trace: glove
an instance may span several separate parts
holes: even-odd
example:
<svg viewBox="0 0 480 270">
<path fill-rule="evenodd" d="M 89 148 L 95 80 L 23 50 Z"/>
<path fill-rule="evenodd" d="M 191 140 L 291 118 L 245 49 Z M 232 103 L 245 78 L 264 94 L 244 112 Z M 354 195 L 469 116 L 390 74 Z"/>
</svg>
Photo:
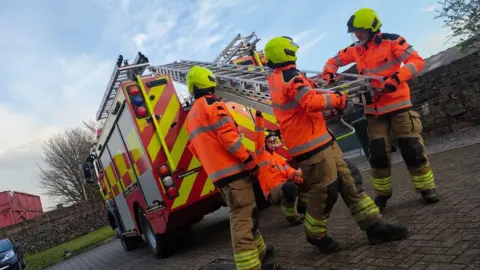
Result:
<svg viewBox="0 0 480 270">
<path fill-rule="evenodd" d="M 248 172 L 249 170 L 250 175 L 257 177 L 259 172 L 259 167 L 258 165 L 255 161 L 252 155 L 248 155 L 250 156 L 243 162 L 246 165 L 245 168 Z"/>
<path fill-rule="evenodd" d="M 339 113 L 343 111 L 347 106 L 348 101 L 347 96 L 348 98 L 347 94 L 343 94 L 338 91 L 337 90 L 335 94 L 337 94 L 339 96 L 340 100 L 340 104 L 335 108 Z"/>
<path fill-rule="evenodd" d="M 263 116 L 261 111 L 257 110 L 256 112 L 256 116 L 262 117 Z"/>
<path fill-rule="evenodd" d="M 319 86 L 317 82 L 312 80 L 308 78 L 306 79 L 311 83 L 314 88 L 318 88 Z"/>
<path fill-rule="evenodd" d="M 383 91 L 391 93 L 391 92 L 395 92 L 400 84 L 400 80 L 397 75 L 397 73 L 395 73 L 395 74 L 389 77 L 385 77 L 383 78 L 384 82 L 384 87 Z"/>
<path fill-rule="evenodd" d="M 302 175 L 297 174 L 294 174 L 292 178 L 292 181 L 296 184 L 301 184 L 305 181 L 304 180 L 301 176 Z"/>
<path fill-rule="evenodd" d="M 328 84 L 326 85 L 330 85 L 333 79 L 334 75 L 334 74 L 330 72 L 326 72 L 322 74 L 322 79 Z"/>
</svg>

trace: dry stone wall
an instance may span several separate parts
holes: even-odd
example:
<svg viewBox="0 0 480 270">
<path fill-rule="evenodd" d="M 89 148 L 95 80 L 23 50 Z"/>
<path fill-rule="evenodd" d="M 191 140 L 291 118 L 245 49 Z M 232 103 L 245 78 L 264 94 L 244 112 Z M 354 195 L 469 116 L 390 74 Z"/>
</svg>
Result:
<svg viewBox="0 0 480 270">
<path fill-rule="evenodd" d="M 480 53 L 476 52 L 443 66 L 439 67 L 420 75 L 416 83 L 414 79 L 410 82 L 411 90 L 411 98 L 416 110 L 422 114 L 425 135 L 433 137 L 439 136 L 464 128 L 480 124 Z"/>
<path fill-rule="evenodd" d="M 104 203 L 99 202 L 80 204 L 48 212 L 34 219 L 0 229 L 0 237 L 8 237 L 20 244 L 26 253 L 31 254 L 53 247 L 70 240 L 86 234 L 108 225 Z"/>
</svg>

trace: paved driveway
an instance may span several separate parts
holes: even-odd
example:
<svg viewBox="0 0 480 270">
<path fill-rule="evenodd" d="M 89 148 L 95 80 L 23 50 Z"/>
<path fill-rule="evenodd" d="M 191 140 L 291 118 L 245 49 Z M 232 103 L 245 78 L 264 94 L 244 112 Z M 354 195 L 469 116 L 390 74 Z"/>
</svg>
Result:
<svg viewBox="0 0 480 270">
<path fill-rule="evenodd" d="M 329 234 L 339 241 L 343 248 L 340 252 L 330 255 L 321 254 L 313 247 L 306 243 L 301 226 L 289 227 L 282 218 L 278 208 L 272 207 L 262 212 L 260 226 L 267 242 L 274 244 L 277 250 L 275 259 L 283 263 L 286 269 L 459 269 L 480 269 L 480 144 L 479 144 L 431 156 L 431 160 L 442 201 L 433 205 L 424 205 L 418 195 L 413 192 L 408 173 L 403 164 L 394 165 L 394 194 L 385 217 L 391 221 L 399 220 L 408 224 L 414 233 L 406 240 L 375 246 L 369 246 L 364 235 L 355 224 L 341 200 L 336 205 L 329 223 Z M 224 208 L 206 217 L 194 227 L 191 235 L 185 235 L 188 240 L 183 249 L 170 258 L 159 260 L 153 258 L 146 247 L 130 252 L 123 251 L 120 242 L 116 240 L 71 258 L 49 269 L 198 269 L 216 259 L 232 259 L 230 243 L 227 210 Z M 368 192 L 373 195 L 369 181 L 365 185 Z M 368 179 L 368 172 L 364 172 L 364 179 Z"/>
</svg>

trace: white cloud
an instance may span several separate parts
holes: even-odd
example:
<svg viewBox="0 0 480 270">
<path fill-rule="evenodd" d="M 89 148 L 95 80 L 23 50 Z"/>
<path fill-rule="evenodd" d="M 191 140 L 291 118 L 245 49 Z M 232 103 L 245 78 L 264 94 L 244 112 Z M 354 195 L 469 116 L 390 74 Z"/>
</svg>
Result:
<svg viewBox="0 0 480 270">
<path fill-rule="evenodd" d="M 430 5 L 422 9 L 423 12 L 432 12 L 438 9 L 439 7 L 440 9 L 440 5 L 438 4 L 434 4 Z"/>
<path fill-rule="evenodd" d="M 299 55 L 302 55 L 308 52 L 310 49 L 311 48 L 317 44 L 323 39 L 327 36 L 327 33 L 322 33 L 321 35 L 315 36 L 309 40 L 308 40 L 302 44 L 299 51 Z"/>
</svg>

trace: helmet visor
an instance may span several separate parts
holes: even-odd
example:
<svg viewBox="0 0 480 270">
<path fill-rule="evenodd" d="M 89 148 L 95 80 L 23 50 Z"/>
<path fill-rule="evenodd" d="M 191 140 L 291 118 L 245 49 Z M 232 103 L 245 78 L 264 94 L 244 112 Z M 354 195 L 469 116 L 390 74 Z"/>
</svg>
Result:
<svg viewBox="0 0 480 270">
<path fill-rule="evenodd" d="M 369 31 L 367 30 L 357 30 L 355 31 L 350 33 L 350 35 L 354 44 L 358 46 L 366 44 L 368 42 L 370 35 Z"/>
</svg>

